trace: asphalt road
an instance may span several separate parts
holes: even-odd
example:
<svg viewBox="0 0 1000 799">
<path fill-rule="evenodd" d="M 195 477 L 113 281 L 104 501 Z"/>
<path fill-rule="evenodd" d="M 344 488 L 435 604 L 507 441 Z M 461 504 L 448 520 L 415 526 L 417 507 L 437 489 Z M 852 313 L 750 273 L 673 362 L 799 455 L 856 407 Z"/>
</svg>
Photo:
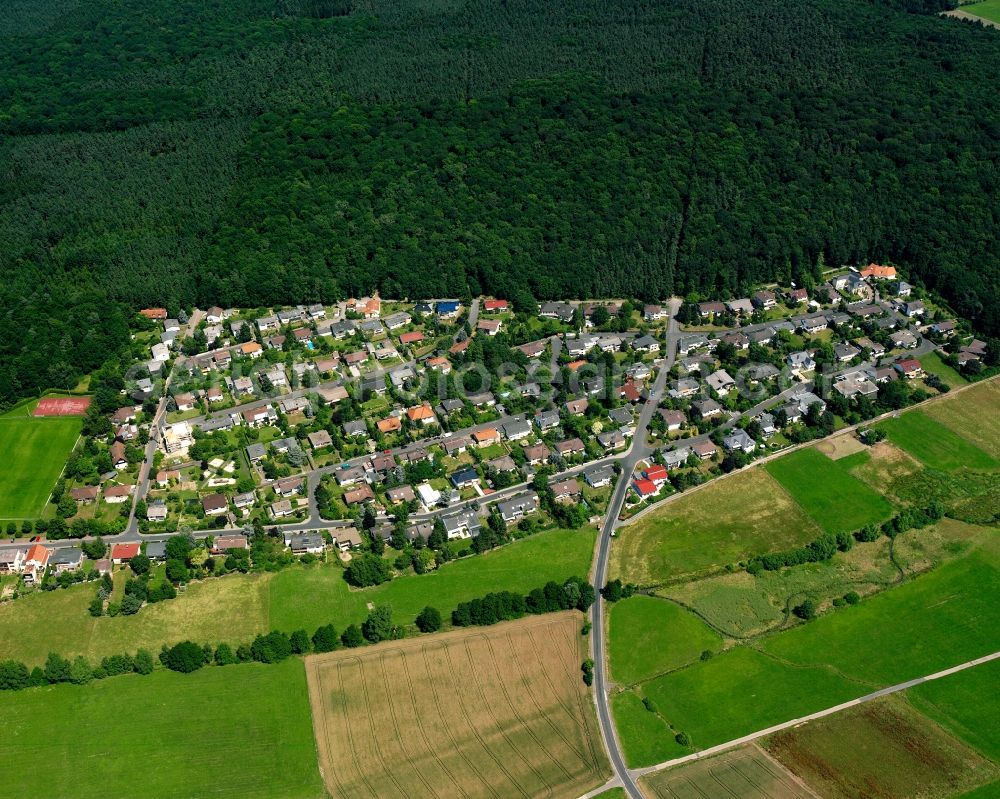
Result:
<svg viewBox="0 0 1000 799">
<path fill-rule="evenodd" d="M 606 582 L 608 562 L 612 537 L 630 485 L 630 478 L 637 463 L 651 454 L 646 438 L 649 423 L 664 392 L 668 375 L 676 357 L 678 333 L 677 322 L 673 317 L 680 305 L 680 300 L 674 298 L 671 302 L 671 319 L 667 335 L 666 354 L 648 399 L 640 414 L 631 446 L 622 463 L 622 473 L 609 503 L 599 540 L 595 571 L 595 586 L 600 587 Z M 594 687 L 599 723 L 613 769 L 627 794 L 634 799 L 642 799 L 642 795 L 627 768 L 610 711 L 608 681 L 606 665 L 604 601 L 599 593 L 591 611 L 594 670 Z"/>
</svg>

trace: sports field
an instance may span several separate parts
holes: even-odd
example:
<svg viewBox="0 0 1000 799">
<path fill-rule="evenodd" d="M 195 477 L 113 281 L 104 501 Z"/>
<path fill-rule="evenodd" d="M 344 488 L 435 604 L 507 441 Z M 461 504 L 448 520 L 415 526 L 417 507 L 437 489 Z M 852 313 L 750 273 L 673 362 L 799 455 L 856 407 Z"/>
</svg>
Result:
<svg viewBox="0 0 1000 799">
<path fill-rule="evenodd" d="M 462 796 L 469 797 L 547 796 L 573 798 L 603 783 L 609 775 L 590 694 L 581 678 L 580 665 L 584 656 L 579 613 L 569 611 L 471 631 L 460 631 L 387 643 L 371 648 L 310 657 L 305 662 L 322 774 L 331 797 L 385 799 Z"/>
<path fill-rule="evenodd" d="M 855 455 L 835 461 L 811 447 L 796 451 L 767 464 L 765 468 L 787 491 L 809 516 L 828 532 L 852 531 L 872 522 L 882 521 L 892 515 L 892 507 L 883 497 L 850 474 L 849 468 Z"/>
<path fill-rule="evenodd" d="M 196 796 L 272 799 L 320 799 L 325 795 L 317 765 L 303 662 L 296 658 L 274 666 L 253 664 L 208 668 L 186 675 L 161 670 L 147 676 L 116 677 L 82 686 L 62 685 L 0 693 L 0 715 L 5 733 L 0 737 L 0 758 L 19 767 L 8 769 L 0 783 L 0 794 L 11 797 L 72 797 L 78 799 L 136 796 L 154 799 Z"/>
<path fill-rule="evenodd" d="M 779 733 L 769 739 L 765 747 L 788 769 L 803 780 L 825 799 L 854 799 L 862 795 L 883 799 L 945 799 L 1000 778 L 1000 770 L 992 763 L 898 699 L 868 703 Z"/>
<path fill-rule="evenodd" d="M 718 797 L 726 799 L 815 799 L 814 795 L 800 785 L 777 763 L 756 747 L 747 746 L 706 759 L 643 777 L 639 783 L 645 794 L 653 799 L 700 799 L 704 797 Z"/>
<path fill-rule="evenodd" d="M 38 518 L 80 432 L 81 420 L 73 417 L 34 418 L 20 415 L 6 415 L 0 419 L 0 519 L 34 519 Z"/>
<path fill-rule="evenodd" d="M 539 533 L 486 554 L 455 561 L 430 574 L 406 576 L 369 589 L 351 589 L 343 579 L 343 570 L 337 565 L 292 566 L 282 572 L 243 575 L 237 574 L 192 583 L 178 598 L 146 607 L 133 616 L 91 618 L 86 609 L 96 590 L 91 584 L 35 594 L 12 603 L 0 604 L 0 659 L 10 657 L 32 664 L 43 662 L 49 651 L 100 657 L 145 647 L 158 652 L 160 645 L 190 638 L 199 642 L 239 644 L 250 640 L 258 633 L 274 629 L 290 632 L 303 627 L 311 634 L 318 626 L 332 622 L 340 630 L 367 617 L 369 604 L 391 604 L 397 624 L 411 624 L 423 606 L 435 605 L 448 620 L 456 604 L 492 591 L 505 590 L 526 591 L 548 582 L 588 573 L 596 531 L 590 529 Z"/>
<path fill-rule="evenodd" d="M 754 468 L 738 472 L 682 496 L 628 526 L 620 528 L 611 551 L 610 576 L 643 585 L 657 584 L 719 571 L 727 565 L 754 555 L 804 544 L 818 536 L 821 530 L 795 503 L 774 479 L 763 469 Z"/>
<path fill-rule="evenodd" d="M 995 457 L 1000 459 L 1000 380 L 994 379 L 971 387 L 954 396 L 927 405 L 923 412 L 944 425 L 963 438 Z"/>
<path fill-rule="evenodd" d="M 629 685 L 695 662 L 704 651 L 715 651 L 721 644 L 721 638 L 693 613 L 663 598 L 638 595 L 612 604 L 609 616 L 609 651 L 612 680 L 621 685 Z"/>
<path fill-rule="evenodd" d="M 984 470 L 997 468 L 999 464 L 993 457 L 954 432 L 943 424 L 920 411 L 912 411 L 881 423 L 877 426 L 886 432 L 888 439 L 926 465 L 943 470 L 952 470 L 963 468 Z"/>
</svg>

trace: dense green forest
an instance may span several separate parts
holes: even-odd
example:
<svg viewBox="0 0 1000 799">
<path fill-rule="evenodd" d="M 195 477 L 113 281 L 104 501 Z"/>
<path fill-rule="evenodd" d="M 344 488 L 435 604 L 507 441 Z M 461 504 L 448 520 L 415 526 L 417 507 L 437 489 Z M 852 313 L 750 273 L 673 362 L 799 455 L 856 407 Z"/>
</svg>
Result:
<svg viewBox="0 0 1000 799">
<path fill-rule="evenodd" d="M 594 295 L 730 294 L 769 279 L 811 279 L 818 266 L 884 259 L 906 266 L 910 276 L 945 293 L 957 310 L 993 336 L 1000 332 L 1000 31 L 928 14 L 945 4 L 935 0 L 281 0 L 11 0 L 0 24 L 0 402 L 49 386 L 66 386 L 124 344 L 133 309 L 150 304 L 259 304 L 333 299 L 378 288 L 388 295 L 533 294 L 536 298 Z"/>
</svg>

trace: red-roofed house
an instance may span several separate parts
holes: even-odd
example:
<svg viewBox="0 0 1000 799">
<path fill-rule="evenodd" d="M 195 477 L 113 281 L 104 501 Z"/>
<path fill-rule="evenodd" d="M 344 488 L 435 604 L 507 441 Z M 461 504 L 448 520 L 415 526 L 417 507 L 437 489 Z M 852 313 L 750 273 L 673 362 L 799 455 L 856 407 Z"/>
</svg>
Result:
<svg viewBox="0 0 1000 799">
<path fill-rule="evenodd" d="M 43 576 L 52 552 L 41 544 L 34 544 L 28 550 L 22 566 L 22 574 L 23 578 L 26 583 L 37 582 Z"/>
<path fill-rule="evenodd" d="M 668 476 L 667 470 L 665 466 L 658 464 L 654 464 L 646 468 L 644 472 L 646 479 L 652 482 L 657 486 L 661 485 L 667 480 Z"/>
<path fill-rule="evenodd" d="M 116 564 L 121 564 L 129 560 L 140 553 L 140 543 L 125 543 L 123 544 L 114 544 L 112 548 L 111 557 L 112 563 Z"/>
<path fill-rule="evenodd" d="M 468 349 L 471 343 L 471 339 L 467 339 L 456 343 L 449 349 L 449 354 L 458 354 L 463 352 Z"/>
<path fill-rule="evenodd" d="M 921 377 L 924 374 L 922 366 L 916 359 L 905 359 L 895 364 L 895 369 L 907 379 L 913 379 Z"/>
<path fill-rule="evenodd" d="M 872 277 L 876 279 L 896 279 L 896 269 L 892 266 L 888 266 L 871 263 L 860 271 L 860 275 L 865 278 Z"/>
<path fill-rule="evenodd" d="M 400 335 L 400 339 L 401 343 L 406 345 L 416 343 L 424 340 L 424 333 L 417 331 L 412 332 L 407 332 Z"/>
<path fill-rule="evenodd" d="M 503 299 L 487 299 L 483 301 L 483 307 L 486 312 L 493 312 L 508 311 L 508 301 Z"/>
<path fill-rule="evenodd" d="M 655 495 L 658 491 L 658 487 L 650 480 L 646 479 L 639 479 L 634 481 L 634 489 L 640 498 L 644 498 Z"/>
<path fill-rule="evenodd" d="M 150 320 L 161 321 L 167 319 L 167 311 L 163 308 L 148 308 L 140 311 L 139 314 Z"/>
</svg>

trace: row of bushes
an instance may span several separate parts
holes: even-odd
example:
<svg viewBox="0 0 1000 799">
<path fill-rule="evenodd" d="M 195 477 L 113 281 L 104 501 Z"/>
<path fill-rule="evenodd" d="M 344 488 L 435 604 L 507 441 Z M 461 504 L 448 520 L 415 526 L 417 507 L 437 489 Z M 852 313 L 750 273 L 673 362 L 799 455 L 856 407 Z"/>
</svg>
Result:
<svg viewBox="0 0 1000 799">
<path fill-rule="evenodd" d="M 460 603 L 452 613 L 452 625 L 457 626 L 487 626 L 502 621 L 520 618 L 528 614 L 539 614 L 575 608 L 585 612 L 595 600 L 595 591 L 592 585 L 582 578 L 572 577 L 561 585 L 551 580 L 543 587 L 533 589 L 527 596 L 507 591 L 487 594 L 483 597 Z"/>
<path fill-rule="evenodd" d="M 97 665 L 92 665 L 84 656 L 78 656 L 71 661 L 54 653 L 49 654 L 44 667 L 35 667 L 29 670 L 24 663 L 13 660 L 0 661 L 0 690 L 19 690 L 30 687 L 62 683 L 85 684 L 92 680 L 132 673 L 145 675 L 152 672 L 155 666 L 153 657 L 148 651 L 140 649 L 134 656 L 129 654 L 115 655 L 103 658 Z"/>
<path fill-rule="evenodd" d="M 920 529 L 942 518 L 945 509 L 938 503 L 933 502 L 925 508 L 909 508 L 901 511 L 888 520 L 880 524 L 871 524 L 853 532 L 826 533 L 803 547 L 758 556 L 749 561 L 745 569 L 755 576 L 763 571 L 773 571 L 784 567 L 829 560 L 837 551 L 846 552 L 852 548 L 854 541 L 871 542 L 885 536 L 892 538 L 910 529 Z"/>
</svg>

